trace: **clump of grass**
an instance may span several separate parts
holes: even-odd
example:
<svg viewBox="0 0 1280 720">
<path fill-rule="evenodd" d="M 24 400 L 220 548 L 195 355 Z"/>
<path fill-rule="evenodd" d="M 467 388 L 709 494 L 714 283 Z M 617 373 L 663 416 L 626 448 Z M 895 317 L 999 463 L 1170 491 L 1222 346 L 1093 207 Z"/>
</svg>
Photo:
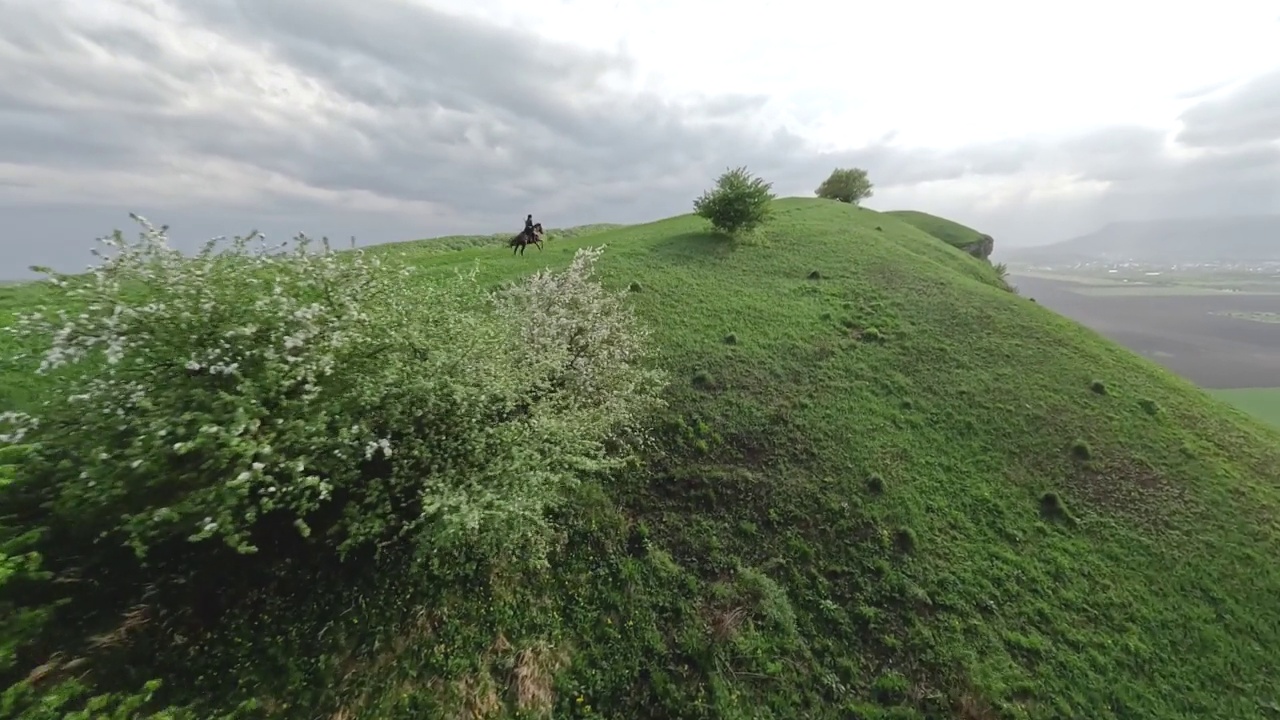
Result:
<svg viewBox="0 0 1280 720">
<path fill-rule="evenodd" d="M 906 699 L 910 686 L 908 679 L 897 672 L 892 671 L 877 678 L 873 687 L 873 693 L 877 702 L 883 705 L 889 705 L 901 703 Z"/>
<path fill-rule="evenodd" d="M 1088 443 L 1082 440 L 1077 440 L 1071 447 L 1071 455 L 1078 460 L 1085 461 L 1092 459 L 1093 455 L 1093 451 Z"/>
<path fill-rule="evenodd" d="M 913 553 L 917 545 L 917 539 L 913 529 L 906 527 L 897 529 L 894 534 L 894 545 L 897 551 L 904 555 L 909 555 Z"/>
<path fill-rule="evenodd" d="M 1102 380 L 1093 380 L 1089 388 L 1096 394 L 1103 395 L 1107 394 L 1107 388 L 1105 384 Z"/>
<path fill-rule="evenodd" d="M 881 342 L 885 340 L 885 336 L 877 327 L 869 327 L 859 332 L 859 337 L 860 339 L 872 342 Z"/>
<path fill-rule="evenodd" d="M 1075 519 L 1065 502 L 1057 492 L 1047 491 L 1040 496 L 1040 513 L 1044 519 L 1055 522 L 1075 523 Z"/>
<path fill-rule="evenodd" d="M 822 278 L 822 275 L 820 271 L 814 268 L 808 275 L 808 279 L 813 280 L 817 280 Z"/>
<path fill-rule="evenodd" d="M 632 281 L 628 286 L 628 291 L 635 293 L 643 291 L 643 286 L 638 281 Z"/>
<path fill-rule="evenodd" d="M 1158 404 L 1156 401 L 1149 399 L 1144 399 L 1139 402 L 1140 407 L 1147 415 L 1154 416 L 1158 414 L 1160 409 Z"/>
<path fill-rule="evenodd" d="M 883 493 L 885 489 L 885 482 L 881 476 L 877 474 L 871 474 L 866 481 L 866 488 L 873 494 L 879 495 Z"/>
<path fill-rule="evenodd" d="M 694 387 L 703 388 L 710 388 L 713 384 L 713 379 L 710 373 L 704 370 L 697 370 L 692 377 L 692 383 Z"/>
<path fill-rule="evenodd" d="M 728 333 L 723 339 L 724 344 L 732 345 L 736 345 L 738 342 L 738 336 L 734 333 Z"/>
</svg>

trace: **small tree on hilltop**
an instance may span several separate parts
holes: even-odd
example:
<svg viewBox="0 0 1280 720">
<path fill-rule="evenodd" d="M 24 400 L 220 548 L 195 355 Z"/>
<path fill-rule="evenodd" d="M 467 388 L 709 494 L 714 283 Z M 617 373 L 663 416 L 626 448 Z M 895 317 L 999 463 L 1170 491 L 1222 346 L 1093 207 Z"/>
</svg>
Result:
<svg viewBox="0 0 1280 720">
<path fill-rule="evenodd" d="M 868 177 L 866 170 L 858 168 L 836 168 L 831 174 L 814 192 L 819 197 L 857 205 L 863 200 L 872 196 L 873 192 L 873 186 Z"/>
<path fill-rule="evenodd" d="M 710 221 L 715 231 L 732 236 L 755 229 L 764 223 L 771 215 L 771 203 L 775 196 L 771 191 L 772 184 L 750 174 L 745 167 L 727 170 L 717 179 L 715 188 L 704 192 L 694 203 L 694 213 Z"/>
</svg>

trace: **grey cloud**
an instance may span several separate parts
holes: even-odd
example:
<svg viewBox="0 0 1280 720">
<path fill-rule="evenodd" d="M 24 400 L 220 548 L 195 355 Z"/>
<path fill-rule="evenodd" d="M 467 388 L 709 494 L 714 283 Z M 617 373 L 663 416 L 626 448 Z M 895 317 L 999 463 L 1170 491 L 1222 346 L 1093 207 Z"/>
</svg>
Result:
<svg viewBox="0 0 1280 720">
<path fill-rule="evenodd" d="M 1140 180 L 1156 170 L 1163 162 L 1163 132 L 1148 127 L 1124 125 L 1108 127 L 1067 139 L 1061 144 L 1060 149 L 1064 156 L 1064 166 L 1075 169 L 1088 179 L 1119 183 L 1126 183 Z"/>
<path fill-rule="evenodd" d="M 1186 111 L 1181 118 L 1185 126 L 1179 136 L 1179 142 L 1198 147 L 1214 147 L 1231 146 L 1254 142 L 1266 142 L 1280 140 L 1280 67 L 1271 72 L 1248 81 L 1221 98 L 1206 99 Z"/>
<path fill-rule="evenodd" d="M 255 225 L 285 235 L 300 229 L 374 241 L 467 231 L 494 231 L 532 211 L 553 226 L 593 221 L 632 222 L 688 211 L 692 199 L 725 167 L 745 164 L 785 194 L 808 194 L 834 166 L 867 167 L 881 196 L 893 198 L 893 189 L 981 176 L 1001 177 L 1036 171 L 1068 172 L 1112 184 L 1107 196 L 1080 206 L 1023 200 L 990 213 L 940 199 L 930 209 L 1018 238 L 1057 239 L 1052 223 L 1105 221 L 1137 212 L 1158 213 L 1181 202 L 1275 210 L 1275 157 L 1258 151 L 1224 150 L 1205 158 L 1177 163 L 1162 155 L 1162 134 L 1146 128 L 1108 128 L 1063 141 L 1013 140 L 945 151 L 898 147 L 893 134 L 856 151 L 822 154 L 785 128 L 759 137 L 740 122 L 765 107 L 764 96 L 720 94 L 682 102 L 612 92 L 607 80 L 634 72 L 633 62 L 618 53 L 590 52 L 403 2 L 310 0 L 185 0 L 175 7 L 226 39 L 243 43 L 306 78 L 334 102 L 319 111 L 275 86 L 266 88 L 287 102 L 257 106 L 190 104 L 190 96 L 208 92 L 214 80 L 234 89 L 247 83 L 227 55 L 215 55 L 210 66 L 175 53 L 145 28 L 106 28 L 87 24 L 68 0 L 10 3 L 0 35 L 0 164 L 162 174 L 204 158 L 223 158 L 324 191 L 363 191 L 398 202 L 431 201 L 452 211 L 429 226 L 413 212 L 363 212 L 272 194 L 256 210 L 161 206 L 149 211 L 189 236 L 241 232 Z M 127 225 L 125 203 L 81 208 L 64 195 L 59 206 L 0 208 L 11 227 L 47 221 L 41 230 L 0 239 L 0 276 L 17 263 L 47 262 L 114 226 Z M 1187 124 L 1226 142 L 1222 110 L 1207 99 L 1186 114 Z M 1266 83 L 1238 91 L 1232 108 L 1266 108 Z M 88 62 L 86 43 L 95 44 L 116 63 Z M 0 182 L 0 204 L 12 192 Z"/>
<path fill-rule="evenodd" d="M 1194 88 L 1176 95 L 1176 99 L 1183 100 L 1193 100 L 1213 93 L 1225 87 L 1231 83 L 1227 82 L 1215 82 Z"/>
<path fill-rule="evenodd" d="M 1280 148 L 1272 146 L 1244 146 L 1220 151 L 1181 163 L 1167 163 L 1115 189 L 1103 202 L 1117 216 L 1122 208 L 1130 218 L 1165 217 L 1178 217 L 1190 215 L 1233 215 L 1280 211 Z"/>
<path fill-rule="evenodd" d="M 373 109 L 377 115 L 326 118 L 278 128 L 264 126 L 248 113 L 184 114 L 168 110 L 155 96 L 131 97 L 109 78 L 73 78 L 77 58 L 64 47 L 40 67 L 63 80 L 62 93 L 83 95 L 96 85 L 124 127 L 102 127 L 101 142 L 173 156 L 194 152 L 233 158 L 328 189 L 365 189 L 391 198 L 435 200 L 474 214 L 494 214 L 500 202 L 533 201 L 580 212 L 598 202 L 628 201 L 620 210 L 626 217 L 684 209 L 697 187 L 687 184 L 664 190 L 660 178 L 688 177 L 702 183 L 725 166 L 745 163 L 761 172 L 776 172 L 780 189 L 805 192 L 815 184 L 814 170 L 840 158 L 813 160 L 801 139 L 783 131 L 761 140 L 734 128 L 732 120 L 760 108 L 767 99 L 754 96 L 712 96 L 699 103 L 676 106 L 657 97 L 621 98 L 599 84 L 608 73 L 628 73 L 632 63 L 622 56 L 580 51 L 401 2 L 354 7 L 347 3 L 274 0 L 237 5 L 206 0 L 182 5 L 221 33 L 267 48 L 270 55 L 305 73 L 335 94 Z M 127 78 L 131 87 L 167 88 L 209 70 L 168 56 L 142 33 L 79 29 L 123 59 L 155 58 L 146 72 Z M 886 170 L 876 174 L 881 184 L 959 177 L 964 164 L 876 146 L 856 157 Z M 59 150 L 31 129 L 6 128 L 6 135 L 53 156 Z M 65 144 L 68 156 L 118 161 L 106 147 L 78 153 Z M 27 93 L 25 105 L 50 113 L 57 102 Z M 44 32 L 65 31 L 65 23 L 35 24 Z M 90 138 L 81 120 L 76 134 Z M 41 39 L 29 48 L 54 46 Z"/>
</svg>

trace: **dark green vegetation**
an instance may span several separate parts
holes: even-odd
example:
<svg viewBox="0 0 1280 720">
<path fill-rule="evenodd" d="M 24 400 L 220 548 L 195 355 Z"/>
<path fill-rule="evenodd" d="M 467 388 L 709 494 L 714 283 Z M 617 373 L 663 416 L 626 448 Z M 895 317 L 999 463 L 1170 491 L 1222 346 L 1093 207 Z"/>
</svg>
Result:
<svg viewBox="0 0 1280 720">
<path fill-rule="evenodd" d="M 771 216 L 775 194 L 771 191 L 772 184 L 751 174 L 745 166 L 728 169 L 718 177 L 714 186 L 703 193 L 693 203 L 694 214 L 708 221 L 714 232 L 730 237 L 736 237 L 755 231 Z"/>
<path fill-rule="evenodd" d="M 873 184 L 869 179 L 866 170 L 859 168 L 836 168 L 826 180 L 813 192 L 819 198 L 835 200 L 846 203 L 857 204 L 873 195 Z"/>
<path fill-rule="evenodd" d="M 405 575 L 394 558 L 355 567 L 297 564 L 277 568 L 276 580 L 227 574 L 221 595 L 165 599 L 199 604 L 207 626 L 178 638 L 151 604 L 111 605 L 114 577 L 67 577 L 59 592 L 89 592 L 110 612 L 64 619 L 63 636 L 85 639 L 58 660 L 84 659 L 79 669 L 44 668 L 46 676 L 85 673 L 103 688 L 134 688 L 149 677 L 165 678 L 164 698 L 207 718 L 251 698 L 262 715 L 303 718 L 513 717 L 551 712 L 562 718 L 944 718 L 1274 718 L 1280 642 L 1279 433 L 1222 406 L 1178 378 L 1052 311 L 1005 291 L 994 270 L 899 217 L 828 202 L 790 199 L 774 202 L 774 217 L 746 242 L 716 237 L 693 215 L 613 230 L 518 259 L 490 247 L 440 253 L 428 242 L 390 246 L 380 253 L 424 268 L 415 281 L 428 284 L 474 266 L 495 287 L 545 264 L 565 265 L 578 245 L 609 244 L 600 266 L 607 286 L 624 290 L 649 325 L 672 383 L 647 464 L 581 485 L 555 513 L 564 538 L 545 571 L 520 571 L 462 555 Z M 25 377 L 6 375 L 2 402 L 34 403 Z M 36 300 L 37 288 L 4 289 L 6 311 Z M 21 655 L 20 675 L 49 659 L 53 647 L 37 646 Z"/>
</svg>

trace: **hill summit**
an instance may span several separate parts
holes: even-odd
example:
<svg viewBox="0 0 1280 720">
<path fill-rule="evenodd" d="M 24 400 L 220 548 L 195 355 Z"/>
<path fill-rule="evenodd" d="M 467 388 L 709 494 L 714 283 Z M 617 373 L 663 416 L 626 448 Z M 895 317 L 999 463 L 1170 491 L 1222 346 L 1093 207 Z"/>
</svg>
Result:
<svg viewBox="0 0 1280 720">
<path fill-rule="evenodd" d="M 25 645 L 8 677 L 84 678 L 105 693 L 155 677 L 166 681 L 155 700 L 203 717 L 392 718 L 426 717 L 689 718 L 1265 718 L 1280 708 L 1274 674 L 1280 656 L 1278 435 L 1114 343 L 1007 290 L 994 268 L 920 228 L 920 216 L 895 216 L 822 200 L 784 199 L 759 234 L 736 242 L 713 235 L 692 215 L 552 241 L 520 258 L 498 245 L 442 252 L 427 241 L 386 247 L 371 255 L 409 269 L 416 292 L 436 292 L 466 271 L 498 290 L 536 270 L 569 266 L 579 248 L 605 246 L 597 273 L 650 330 L 654 362 L 669 378 L 650 442 L 629 465 L 587 472 L 549 510 L 559 537 L 537 570 L 463 546 L 454 555 L 389 551 L 355 563 L 316 558 L 290 533 L 262 539 L 260 555 L 221 554 L 218 592 L 147 589 L 152 566 L 133 563 L 127 551 L 101 555 L 115 565 L 82 566 L 95 539 L 54 527 L 47 563 L 66 582 L 38 592 L 35 600 L 80 593 L 72 606 L 94 612 L 53 615 L 65 624 Z M 385 412 L 450 429 L 472 422 L 461 393 L 416 411 L 387 396 Z M 14 500 L 5 523 L 20 529 L 46 521 L 43 509 Z M 9 288 L 5 308 L 16 311 L 46 300 L 43 290 Z M 199 624 L 180 624 L 161 602 L 198 607 Z M 446 371 L 432 352 L 422 347 L 422 366 Z M 12 372 L 2 380 L 10 389 L 29 380 Z M 37 402 L 13 390 L 11 404 Z M 426 370 L 405 381 L 430 383 Z"/>
</svg>

